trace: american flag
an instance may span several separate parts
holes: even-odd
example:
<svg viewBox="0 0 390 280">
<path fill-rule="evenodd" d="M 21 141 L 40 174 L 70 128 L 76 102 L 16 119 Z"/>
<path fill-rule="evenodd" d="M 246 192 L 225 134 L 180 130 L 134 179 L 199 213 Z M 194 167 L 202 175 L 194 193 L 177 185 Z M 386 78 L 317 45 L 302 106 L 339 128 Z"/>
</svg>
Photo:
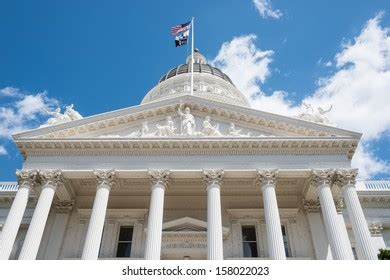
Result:
<svg viewBox="0 0 390 280">
<path fill-rule="evenodd" d="M 190 21 L 188 22 L 187 22 L 183 24 L 179 24 L 172 27 L 171 27 L 170 31 L 172 35 L 175 35 L 182 32 L 189 30 L 191 25 L 191 21 Z"/>
</svg>

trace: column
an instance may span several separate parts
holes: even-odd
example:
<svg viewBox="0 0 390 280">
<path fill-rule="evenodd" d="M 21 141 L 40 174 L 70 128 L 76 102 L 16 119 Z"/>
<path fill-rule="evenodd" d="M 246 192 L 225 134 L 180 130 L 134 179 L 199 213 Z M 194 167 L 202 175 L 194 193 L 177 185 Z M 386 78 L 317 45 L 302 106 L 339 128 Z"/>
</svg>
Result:
<svg viewBox="0 0 390 280">
<path fill-rule="evenodd" d="M 223 260 L 223 239 L 222 224 L 221 209 L 220 188 L 222 184 L 224 175 L 224 170 L 203 170 L 203 177 L 207 190 L 207 259 L 212 260 Z"/>
<path fill-rule="evenodd" d="M 277 201 L 275 189 L 277 170 L 257 170 L 257 179 L 261 187 L 262 192 L 263 196 L 263 203 L 265 220 L 266 224 L 268 247 L 269 255 L 270 259 L 279 260 L 285 260 L 286 258 L 279 214 Z"/>
<path fill-rule="evenodd" d="M 36 259 L 36 258 L 41 241 L 44 230 L 54 196 L 57 187 L 62 186 L 64 182 L 61 170 L 39 170 L 38 173 L 39 179 L 42 183 L 42 187 L 37 204 L 24 241 L 19 257 L 20 260 L 32 260 Z"/>
<path fill-rule="evenodd" d="M 312 177 L 311 175 L 312 182 L 318 189 L 320 204 L 326 231 L 329 242 L 331 248 L 333 259 L 339 260 L 350 259 L 353 255 L 351 247 L 348 248 L 344 245 L 347 244 L 348 240 L 344 240 L 345 238 L 344 230 L 338 219 L 336 208 L 334 203 L 331 189 L 331 185 L 334 179 L 334 170 L 328 169 L 330 170 L 312 170 Z"/>
<path fill-rule="evenodd" d="M 320 210 L 320 204 L 319 200 L 303 200 L 303 207 L 306 213 L 308 220 L 311 235 L 313 243 L 315 256 L 317 260 L 332 260 L 332 256 L 330 247 L 328 239 L 326 235 L 326 231 L 324 225 L 322 221 Z"/>
<path fill-rule="evenodd" d="M 12 250 L 19 228 L 27 205 L 30 192 L 33 186 L 36 181 L 37 171 L 33 170 L 18 170 L 16 173 L 17 178 L 19 187 L 9 212 L 1 234 L 0 243 L 0 260 L 8 260 Z"/>
<path fill-rule="evenodd" d="M 91 260 L 97 260 L 99 252 L 103 230 L 108 201 L 109 197 L 109 193 L 111 189 L 115 183 L 115 170 L 94 170 L 94 173 L 97 179 L 97 184 L 96 193 L 90 218 L 86 236 L 83 248 L 82 259 Z"/>
<path fill-rule="evenodd" d="M 362 255 L 362 258 L 368 260 L 376 260 L 377 258 L 376 252 L 374 252 L 373 246 L 370 233 L 367 224 L 359 199 L 357 193 L 355 185 L 358 171 L 357 169 L 347 169 L 343 170 L 336 170 L 337 181 L 342 188 L 342 192 L 346 206 L 349 218 L 350 218 L 355 239 Z"/>
<path fill-rule="evenodd" d="M 169 170 L 149 170 L 149 173 L 151 185 L 151 196 L 149 212 L 148 219 L 148 224 L 146 240 L 145 247 L 145 260 L 159 260 L 161 253 L 162 231 L 163 218 L 164 202 L 164 196 L 165 190 L 169 182 Z"/>
<path fill-rule="evenodd" d="M 56 213 L 53 226 L 50 235 L 46 249 L 44 259 L 52 260 L 56 260 L 59 258 L 66 230 L 68 223 L 69 217 L 73 209 L 74 205 L 74 200 L 64 200 L 60 201 L 57 201 L 55 207 L 56 205 Z"/>
</svg>

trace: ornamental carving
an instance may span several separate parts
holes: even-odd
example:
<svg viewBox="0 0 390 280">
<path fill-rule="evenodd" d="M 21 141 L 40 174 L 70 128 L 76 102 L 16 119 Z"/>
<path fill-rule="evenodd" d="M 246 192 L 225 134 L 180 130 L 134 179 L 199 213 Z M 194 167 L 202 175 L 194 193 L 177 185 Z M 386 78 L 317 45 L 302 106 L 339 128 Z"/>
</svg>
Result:
<svg viewBox="0 0 390 280">
<path fill-rule="evenodd" d="M 335 172 L 334 169 L 328 169 L 322 170 L 316 169 L 312 169 L 311 176 L 311 183 L 312 185 L 319 186 L 325 184 L 330 185 L 333 183 L 334 179 Z"/>
<path fill-rule="evenodd" d="M 334 202 L 336 209 L 336 210 L 338 213 L 342 213 L 342 211 L 344 207 L 344 202 L 342 198 L 338 198 L 340 199 L 335 199 Z"/>
<path fill-rule="evenodd" d="M 56 187 L 61 186 L 65 183 L 61 170 L 38 170 L 38 174 L 39 178 L 42 183 L 42 185 L 51 185 Z"/>
<path fill-rule="evenodd" d="M 16 173 L 18 184 L 20 186 L 30 187 L 34 186 L 37 182 L 36 183 L 38 172 L 35 170 L 17 170 Z"/>
<path fill-rule="evenodd" d="M 115 170 L 111 169 L 112 170 L 95 170 L 93 171 L 95 176 L 96 176 L 98 186 L 99 185 L 103 185 L 101 184 L 107 185 L 112 187 L 113 186 L 116 184 L 115 177 Z"/>
<path fill-rule="evenodd" d="M 162 186 L 167 187 L 169 183 L 169 170 L 165 169 L 166 170 L 155 170 L 150 169 L 148 171 L 150 178 L 150 182 L 152 186 L 159 184 L 164 185 Z"/>
<path fill-rule="evenodd" d="M 278 172 L 278 170 L 277 169 L 273 169 L 263 170 L 258 169 L 257 172 L 257 176 L 256 180 L 259 185 L 261 186 L 269 184 L 277 185 L 276 184 Z"/>
<path fill-rule="evenodd" d="M 319 200 L 315 200 L 309 199 L 311 200 L 303 200 L 303 207 L 306 212 L 311 213 L 315 212 L 319 212 L 320 208 L 320 202 Z"/>
<path fill-rule="evenodd" d="M 336 182 L 340 187 L 348 185 L 355 185 L 356 183 L 356 178 L 358 173 L 358 169 L 337 169 L 336 172 Z"/>
<path fill-rule="evenodd" d="M 62 201 L 58 201 L 56 204 L 57 213 L 64 214 L 68 214 L 72 212 L 74 205 L 74 200 L 64 200 Z"/>
<path fill-rule="evenodd" d="M 381 234 L 381 232 L 383 228 L 383 227 L 382 223 L 376 222 L 371 222 L 373 223 L 369 223 L 368 226 L 369 230 L 372 235 L 377 235 Z"/>
<path fill-rule="evenodd" d="M 222 169 L 215 170 L 211 169 L 203 169 L 203 180 L 204 182 L 207 186 L 213 184 L 222 185 L 224 176 L 224 170 Z"/>
</svg>

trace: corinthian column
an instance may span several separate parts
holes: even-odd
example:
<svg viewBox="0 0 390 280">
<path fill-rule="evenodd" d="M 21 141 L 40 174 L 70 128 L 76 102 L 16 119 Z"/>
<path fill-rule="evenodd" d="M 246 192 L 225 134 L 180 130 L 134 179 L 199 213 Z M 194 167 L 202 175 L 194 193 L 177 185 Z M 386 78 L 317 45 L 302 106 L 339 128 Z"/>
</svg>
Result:
<svg viewBox="0 0 390 280">
<path fill-rule="evenodd" d="M 19 260 L 31 260 L 36 259 L 37 254 L 47 220 L 53 199 L 57 187 L 62 186 L 64 182 L 61 170 L 40 170 L 38 172 L 39 178 L 42 183 L 42 187 L 40 195 L 30 224 L 19 256 Z"/>
<path fill-rule="evenodd" d="M 1 233 L 0 242 L 0 260 L 8 260 L 20 226 L 26 207 L 28 202 L 29 194 L 36 180 L 37 171 L 33 170 L 18 170 L 16 173 L 17 178 L 19 187 L 9 212 L 3 229 Z"/>
<path fill-rule="evenodd" d="M 331 190 L 331 185 L 334 179 L 334 170 L 328 169 L 330 170 L 312 170 L 311 183 L 317 187 L 319 195 L 320 203 L 326 231 L 329 242 L 331 248 L 333 259 L 340 260 L 346 259 L 350 259 L 353 255 L 351 247 L 345 244 L 349 244 L 349 240 L 344 240 L 348 237 L 345 233 L 346 229 L 342 227 L 342 225 L 338 219 L 337 213 Z"/>
<path fill-rule="evenodd" d="M 267 236 L 269 255 L 270 258 L 276 260 L 285 260 L 286 258 L 279 214 L 277 201 L 275 189 L 277 170 L 257 170 L 257 179 L 261 188 L 263 196 L 264 212 L 267 232 Z"/>
<path fill-rule="evenodd" d="M 164 203 L 164 196 L 165 190 L 169 182 L 169 170 L 149 170 L 150 181 L 152 190 L 150 204 L 148 220 L 148 226 L 146 239 L 145 252 L 145 259 L 150 260 L 159 260 L 161 252 L 162 230 L 163 217 Z"/>
<path fill-rule="evenodd" d="M 372 241 L 371 237 L 363 211 L 360 203 L 358 197 L 355 185 L 358 171 L 357 169 L 347 169 L 343 170 L 337 170 L 336 173 L 337 177 L 337 181 L 340 187 L 342 187 L 342 191 L 344 199 L 348 213 L 348 215 L 351 220 L 353 232 L 357 243 L 357 245 L 360 250 L 363 259 L 370 260 L 376 260 L 377 258 Z"/>
<path fill-rule="evenodd" d="M 89 223 L 84 245 L 81 259 L 96 260 L 98 259 L 99 250 L 103 231 L 105 218 L 109 196 L 109 193 L 112 187 L 115 183 L 115 170 L 94 170 L 94 173 L 97 179 L 97 184 L 96 193 Z"/>
<path fill-rule="evenodd" d="M 224 170 L 203 170 L 203 177 L 205 184 L 207 188 L 207 258 L 210 260 L 223 260 L 223 239 L 222 224 L 221 209 L 220 188 L 222 184 L 224 175 Z"/>
</svg>

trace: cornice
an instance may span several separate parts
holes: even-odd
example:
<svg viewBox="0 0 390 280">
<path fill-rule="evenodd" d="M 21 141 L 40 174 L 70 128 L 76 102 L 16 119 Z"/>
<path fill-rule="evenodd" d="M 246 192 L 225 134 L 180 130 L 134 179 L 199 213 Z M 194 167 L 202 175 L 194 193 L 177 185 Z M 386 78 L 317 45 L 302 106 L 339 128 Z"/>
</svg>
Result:
<svg viewBox="0 0 390 280">
<path fill-rule="evenodd" d="M 355 150 L 358 143 L 356 140 L 348 138 L 332 138 L 328 139 L 308 138 L 249 138 L 241 139 L 226 137 L 219 138 L 154 138 L 132 139 L 54 139 L 50 140 L 46 139 L 35 139 L 15 140 L 17 146 L 24 156 L 33 155 L 94 155 L 98 154 L 105 155 L 145 155 L 153 154 L 160 155 L 173 155 L 178 154 L 182 155 L 201 154 L 230 154 L 234 155 L 241 154 L 252 155 L 265 154 L 278 154 L 282 155 L 286 154 L 305 155 L 332 155 L 336 154 L 347 155 L 350 159 Z"/>
</svg>

